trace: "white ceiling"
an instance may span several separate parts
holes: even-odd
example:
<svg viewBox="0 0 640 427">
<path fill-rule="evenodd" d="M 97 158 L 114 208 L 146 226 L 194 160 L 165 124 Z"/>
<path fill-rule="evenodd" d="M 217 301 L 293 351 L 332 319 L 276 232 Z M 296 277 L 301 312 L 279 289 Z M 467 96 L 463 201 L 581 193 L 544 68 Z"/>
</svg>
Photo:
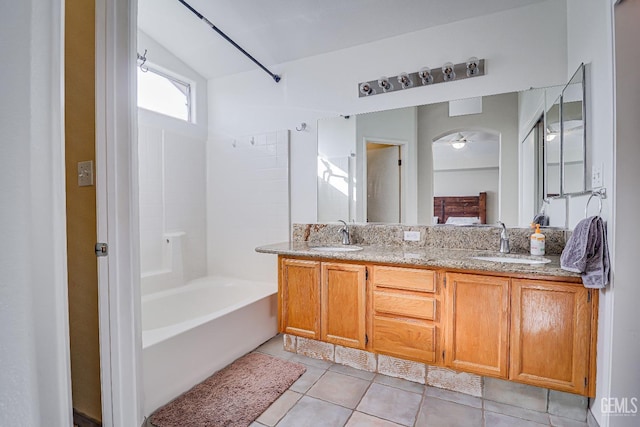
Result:
<svg viewBox="0 0 640 427">
<path fill-rule="evenodd" d="M 444 170 L 474 168 L 498 167 L 500 155 L 500 136 L 494 133 L 481 130 L 460 130 L 444 136 L 433 142 L 433 148 L 434 170 Z M 455 149 L 450 143 L 456 140 L 459 140 L 461 136 L 468 142 L 462 149 Z"/>
<path fill-rule="evenodd" d="M 267 67 L 302 58 L 363 44 L 452 22 L 541 2 L 545 0 L 314 0 L 185 0 L 192 6 Z M 165 47 L 207 79 L 254 69 L 258 67 L 225 41 L 177 0 L 139 0 L 138 23 L 141 30 Z M 148 56 L 152 60 L 153 52 Z"/>
</svg>

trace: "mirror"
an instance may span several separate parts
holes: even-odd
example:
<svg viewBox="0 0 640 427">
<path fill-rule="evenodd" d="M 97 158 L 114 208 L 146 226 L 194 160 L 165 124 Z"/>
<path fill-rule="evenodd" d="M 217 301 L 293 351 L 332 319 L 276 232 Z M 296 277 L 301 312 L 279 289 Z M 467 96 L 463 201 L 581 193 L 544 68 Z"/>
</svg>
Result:
<svg viewBox="0 0 640 427">
<path fill-rule="evenodd" d="M 513 92 L 472 99 L 438 103 L 357 115 L 322 119 L 318 123 L 318 221 L 323 222 L 345 219 L 357 222 L 371 222 L 421 224 L 432 224 L 434 220 L 434 196 L 463 196 L 487 192 L 486 223 L 494 223 L 499 219 L 510 225 L 518 225 L 518 113 L 519 93 Z M 450 140 L 459 135 L 465 137 L 466 147 L 457 150 L 459 158 L 454 157 L 453 150 L 447 156 L 444 149 L 451 145 Z M 379 169 L 380 165 L 386 165 L 384 173 Z M 488 176 L 490 185 L 483 184 Z"/>
<path fill-rule="evenodd" d="M 586 145 L 571 141 L 563 148 L 563 123 L 567 124 L 567 139 L 584 133 L 584 73 L 581 81 L 578 72 L 564 89 L 567 107 L 562 115 L 563 86 L 536 89 L 349 116 L 322 119 L 318 121 L 317 205 L 319 222 L 330 222 L 342 219 L 361 223 L 370 222 L 416 224 L 432 224 L 439 221 L 434 214 L 434 200 L 449 196 L 477 196 L 483 192 L 486 202 L 486 223 L 495 223 L 498 219 L 510 226 L 528 226 L 541 207 L 543 198 L 558 198 L 584 187 Z M 493 152 L 498 151 L 498 160 L 488 161 L 489 155 L 474 155 L 464 159 L 464 149 L 453 150 L 444 158 L 439 147 L 465 141 L 470 151 L 474 140 L 482 139 L 491 134 L 495 137 Z M 564 214 L 557 215 L 556 225 L 564 224 Z M 484 181 L 489 174 L 493 174 L 492 185 Z M 447 179 L 446 174 L 458 174 L 455 180 Z M 471 160 L 481 158 L 486 162 L 474 164 Z M 455 151 L 459 151 L 459 157 L 453 158 Z"/>
<path fill-rule="evenodd" d="M 587 188 L 585 113 L 585 66 L 581 65 L 562 92 L 561 116 L 562 148 L 562 193 L 566 195 L 584 192 Z"/>
<path fill-rule="evenodd" d="M 561 114 L 561 101 L 562 97 L 560 94 L 545 112 L 545 139 L 543 143 L 544 173 L 544 198 L 550 198 L 559 197 L 562 193 L 561 182 L 562 184 L 561 167 L 561 123 L 562 119 Z"/>
</svg>

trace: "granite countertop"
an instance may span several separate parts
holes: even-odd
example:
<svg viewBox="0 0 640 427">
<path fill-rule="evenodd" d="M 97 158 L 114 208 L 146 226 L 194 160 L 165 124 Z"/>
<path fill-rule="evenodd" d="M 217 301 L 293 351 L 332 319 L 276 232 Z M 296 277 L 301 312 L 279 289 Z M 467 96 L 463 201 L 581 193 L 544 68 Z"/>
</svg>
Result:
<svg viewBox="0 0 640 427">
<path fill-rule="evenodd" d="M 560 255 L 547 255 L 543 257 L 536 257 L 525 254 L 501 254 L 497 252 L 482 250 L 450 249 L 427 247 L 408 247 L 380 245 L 360 245 L 364 250 L 345 252 L 319 251 L 310 248 L 321 246 L 342 246 L 338 244 L 324 244 L 294 241 L 273 244 L 257 247 L 255 251 L 263 253 L 313 258 L 409 265 L 448 269 L 465 270 L 473 270 L 513 274 L 527 274 L 548 276 L 580 278 L 579 274 L 560 269 Z M 476 256 L 516 257 L 528 259 L 545 258 L 551 261 L 545 264 L 527 264 L 494 262 L 472 259 Z"/>
</svg>

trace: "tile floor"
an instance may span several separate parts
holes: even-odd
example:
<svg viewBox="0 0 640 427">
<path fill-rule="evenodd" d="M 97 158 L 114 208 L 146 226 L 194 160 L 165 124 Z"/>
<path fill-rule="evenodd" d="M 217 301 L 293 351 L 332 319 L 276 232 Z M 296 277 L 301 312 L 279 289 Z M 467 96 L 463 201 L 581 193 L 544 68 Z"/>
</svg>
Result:
<svg viewBox="0 0 640 427">
<path fill-rule="evenodd" d="M 436 388 L 404 380 L 354 369 L 349 367 L 303 356 L 284 351 L 282 336 L 278 335 L 255 350 L 257 351 L 304 364 L 308 370 L 249 427 L 400 427 L 540 427 L 544 426 L 565 427 L 587 427 L 587 423 L 571 420 L 540 412 L 520 408 L 468 395 Z"/>
</svg>

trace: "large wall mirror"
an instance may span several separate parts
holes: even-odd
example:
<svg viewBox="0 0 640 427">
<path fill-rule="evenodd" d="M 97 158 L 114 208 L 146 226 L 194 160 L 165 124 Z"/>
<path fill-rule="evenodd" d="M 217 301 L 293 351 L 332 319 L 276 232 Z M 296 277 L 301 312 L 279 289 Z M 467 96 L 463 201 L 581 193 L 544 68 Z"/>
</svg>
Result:
<svg viewBox="0 0 640 427">
<path fill-rule="evenodd" d="M 423 105 L 363 114 L 322 119 L 318 121 L 318 222 L 330 222 L 341 219 L 363 223 L 437 224 L 445 222 L 437 203 L 444 198 L 480 197 L 487 208 L 480 223 L 494 224 L 499 220 L 510 226 L 528 226 L 547 197 L 560 197 L 571 188 L 579 188 L 584 180 L 584 162 L 581 167 L 574 148 L 562 147 L 562 121 L 579 119 L 571 105 L 562 115 L 562 86 Z M 571 83 L 564 88 L 567 96 L 572 92 Z M 572 122 L 572 129 L 577 129 L 578 123 Z M 559 218 L 557 224 L 564 224 L 564 218 Z"/>
<path fill-rule="evenodd" d="M 581 65 L 562 92 L 561 118 L 562 126 L 562 170 L 563 194 L 568 195 L 585 192 L 588 188 L 587 171 L 587 144 L 585 120 L 586 111 L 585 96 L 585 79 L 586 67 Z"/>
<path fill-rule="evenodd" d="M 518 225 L 519 198 L 518 194 L 519 156 L 518 132 L 519 112 L 519 93 L 514 92 L 471 99 L 438 103 L 356 115 L 322 119 L 318 123 L 318 221 L 323 222 L 345 219 L 357 222 L 424 224 L 442 223 L 445 219 L 434 208 L 434 198 L 451 196 L 458 197 L 486 193 L 486 223 L 494 223 L 499 220 L 513 226 Z"/>
</svg>

